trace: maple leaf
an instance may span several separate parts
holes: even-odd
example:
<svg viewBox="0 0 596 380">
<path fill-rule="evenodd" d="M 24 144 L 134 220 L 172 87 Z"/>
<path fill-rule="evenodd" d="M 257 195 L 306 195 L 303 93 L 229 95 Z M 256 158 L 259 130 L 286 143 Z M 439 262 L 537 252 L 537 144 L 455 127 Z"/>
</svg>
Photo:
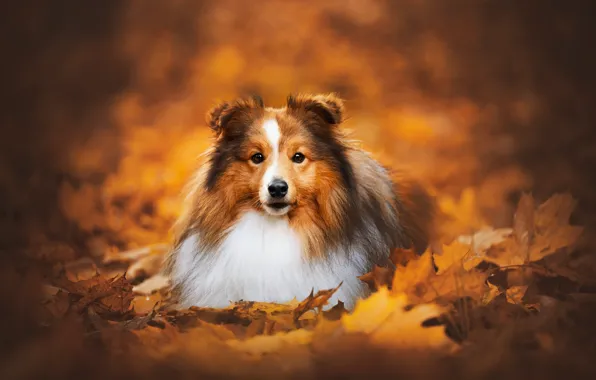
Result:
<svg viewBox="0 0 596 380">
<path fill-rule="evenodd" d="M 469 270 L 477 266 L 482 261 L 482 257 L 475 254 L 470 245 L 456 241 L 449 245 L 444 245 L 442 254 L 433 256 L 436 265 L 438 269 L 437 274 L 443 273 L 453 265 L 462 267 L 466 270 Z"/>
<path fill-rule="evenodd" d="M 335 288 L 326 290 L 322 290 L 318 291 L 316 295 L 313 295 L 314 289 L 309 296 L 300 303 L 293 311 L 293 316 L 294 322 L 297 322 L 300 317 L 305 313 L 310 310 L 315 309 L 322 309 L 326 304 L 327 306 L 328 301 L 333 295 L 341 286 L 343 282 Z"/>
<path fill-rule="evenodd" d="M 440 274 L 435 273 L 431 254 L 427 251 L 419 259 L 411 261 L 407 266 L 396 268 L 395 275 L 392 286 L 392 291 L 397 294 L 404 293 L 408 295 L 410 300 L 419 303 L 424 303 L 434 301 L 449 301 L 464 297 L 471 297 L 475 299 L 481 299 L 487 289 L 485 284 L 488 274 L 475 270 L 467 271 L 456 265 L 452 265 Z"/>
<path fill-rule="evenodd" d="M 326 320 L 333 321 L 339 320 L 342 316 L 343 315 L 347 313 L 347 311 L 344 306 L 344 304 L 342 301 L 338 301 L 338 303 L 330 309 L 326 311 L 323 311 L 323 315 Z"/>
<path fill-rule="evenodd" d="M 488 286 L 489 290 L 486 292 L 482 298 L 481 302 L 483 305 L 487 305 L 491 302 L 498 296 L 503 293 L 501 289 L 497 286 L 492 284 L 489 281 Z"/>
<path fill-rule="evenodd" d="M 417 259 L 420 256 L 412 249 L 395 248 L 390 255 L 390 261 L 396 266 L 400 265 L 405 266 L 409 261 Z"/>
<path fill-rule="evenodd" d="M 536 209 L 531 208 L 533 201 L 530 195 L 525 195 L 521 200 L 516 211 L 513 236 L 494 246 L 487 253 L 485 259 L 500 266 L 522 265 L 531 262 L 539 261 L 563 248 L 570 247 L 576 243 L 583 231 L 583 227 L 569 225 L 569 218 L 576 204 L 570 194 L 556 194 L 550 198 Z"/>
<path fill-rule="evenodd" d="M 368 285 L 369 289 L 373 292 L 384 286 L 390 287 L 393 277 L 393 270 L 389 268 L 374 265 L 372 270 L 364 275 L 357 277 L 362 281 Z"/>
<path fill-rule="evenodd" d="M 77 282 L 73 282 L 64 277 L 60 277 L 54 280 L 55 285 L 78 297 L 79 298 L 73 306 L 79 311 L 83 311 L 90 306 L 94 307 L 99 314 L 116 314 L 123 315 L 131 310 L 131 304 L 134 298 L 132 291 L 132 285 L 122 276 L 118 276 L 114 278 L 107 278 L 99 274 L 89 279 Z"/>
<path fill-rule="evenodd" d="M 363 333 L 368 334 L 372 342 L 396 348 L 409 349 L 427 349 L 431 348 L 452 349 L 457 345 L 446 336 L 443 326 L 423 327 L 422 322 L 440 316 L 443 311 L 438 305 L 434 304 L 419 305 L 406 311 L 408 303 L 407 295 L 402 293 L 394 295 L 386 288 L 382 288 L 365 300 L 358 301 L 352 314 L 343 316 L 341 320 L 344 330 L 349 333 Z"/>
<path fill-rule="evenodd" d="M 522 304 L 523 297 L 524 297 L 528 288 L 528 286 L 513 286 L 506 290 L 506 298 L 508 303 L 515 304 Z"/>
</svg>

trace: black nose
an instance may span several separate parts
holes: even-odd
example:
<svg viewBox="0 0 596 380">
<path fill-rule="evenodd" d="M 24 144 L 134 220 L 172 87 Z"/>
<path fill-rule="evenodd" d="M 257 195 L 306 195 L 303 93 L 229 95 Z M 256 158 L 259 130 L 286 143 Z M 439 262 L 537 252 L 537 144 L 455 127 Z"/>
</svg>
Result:
<svg viewBox="0 0 596 380">
<path fill-rule="evenodd" d="M 275 179 L 269 184 L 268 189 L 270 195 L 274 198 L 282 198 L 287 194 L 288 190 L 288 184 L 284 181 L 283 180 Z"/>
</svg>

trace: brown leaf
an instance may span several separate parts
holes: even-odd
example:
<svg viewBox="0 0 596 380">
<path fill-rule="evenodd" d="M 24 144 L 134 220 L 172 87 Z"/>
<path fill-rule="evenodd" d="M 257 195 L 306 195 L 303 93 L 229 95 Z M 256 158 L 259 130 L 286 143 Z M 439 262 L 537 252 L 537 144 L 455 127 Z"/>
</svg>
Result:
<svg viewBox="0 0 596 380">
<path fill-rule="evenodd" d="M 322 290 L 318 291 L 316 295 L 313 295 L 314 289 L 309 296 L 298 305 L 293 311 L 293 318 L 295 322 L 305 313 L 310 310 L 315 309 L 322 309 L 326 304 L 327 306 L 328 301 L 339 288 L 343 284 L 341 283 L 335 288 L 326 290 Z"/>
<path fill-rule="evenodd" d="M 389 268 L 379 266 L 374 264 L 372 271 L 364 275 L 357 277 L 362 281 L 366 283 L 371 291 L 377 291 L 381 287 L 385 286 L 390 287 L 392 282 L 393 276 L 393 270 Z"/>
<path fill-rule="evenodd" d="M 537 235 L 534 243 L 530 248 L 530 262 L 538 261 L 549 255 L 550 255 L 556 252 L 560 249 L 572 246 L 575 244 L 584 231 L 583 227 L 567 225 L 560 225 L 555 229 L 551 230 L 546 234 Z"/>
<path fill-rule="evenodd" d="M 338 301 L 338 303 L 328 311 L 323 311 L 323 315 L 325 319 L 332 321 L 335 321 L 340 319 L 343 315 L 347 313 L 347 311 L 344 306 L 344 304 L 342 301 Z"/>
<path fill-rule="evenodd" d="M 391 252 L 390 259 L 394 266 L 399 266 L 397 265 L 405 266 L 409 261 L 417 259 L 420 256 L 412 249 L 408 249 L 396 248 Z"/>
<path fill-rule="evenodd" d="M 132 306 L 131 304 L 134 297 L 132 293 L 132 285 L 122 275 L 112 281 L 106 284 L 107 289 L 101 288 L 96 289 L 98 300 L 96 303 L 100 308 L 102 312 L 112 314 L 124 314 L 130 310 Z"/>
<path fill-rule="evenodd" d="M 509 238 L 497 245 L 492 247 L 487 253 L 486 260 L 494 263 L 502 267 L 506 266 L 519 265 L 540 260 L 555 253 L 560 249 L 573 246 L 583 232 L 583 228 L 569 225 L 569 218 L 575 206 L 575 202 L 569 194 L 556 194 L 541 205 L 534 212 L 534 227 L 528 227 L 528 220 L 531 213 L 528 209 L 530 202 L 529 197 L 522 198 L 516 215 L 516 230 L 513 238 Z"/>
<path fill-rule="evenodd" d="M 43 305 L 44 309 L 48 312 L 51 319 L 59 319 L 63 317 L 68 311 L 71 305 L 71 301 L 67 292 L 60 290 L 50 300 Z"/>
<path fill-rule="evenodd" d="M 577 204 L 573 197 L 568 193 L 561 194 L 556 194 L 550 197 L 549 199 L 539 206 L 535 213 L 534 222 L 538 233 L 542 233 L 555 227 L 561 225 L 567 225 L 572 214 Z"/>
</svg>

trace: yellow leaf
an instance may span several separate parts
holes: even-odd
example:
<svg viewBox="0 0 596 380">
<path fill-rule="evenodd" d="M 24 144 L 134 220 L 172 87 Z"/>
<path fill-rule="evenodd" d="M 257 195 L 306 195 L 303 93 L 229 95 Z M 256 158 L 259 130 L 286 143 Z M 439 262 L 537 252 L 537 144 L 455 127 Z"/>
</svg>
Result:
<svg viewBox="0 0 596 380">
<path fill-rule="evenodd" d="M 342 323 L 345 330 L 350 333 L 364 333 L 370 336 L 371 340 L 376 343 L 394 348 L 419 349 L 426 349 L 430 348 L 439 349 L 454 349 L 457 345 L 445 335 L 444 327 L 440 326 L 428 327 L 422 327 L 422 323 L 429 319 L 437 317 L 441 314 L 442 310 L 438 305 L 434 304 L 419 305 L 410 310 L 406 311 L 407 301 L 407 294 L 391 295 L 387 288 L 382 288 L 369 298 L 357 303 L 353 313 L 342 317 Z"/>
<path fill-rule="evenodd" d="M 507 302 L 513 304 L 522 304 L 522 300 L 527 290 L 528 286 L 514 286 L 506 290 L 506 294 Z"/>
<path fill-rule="evenodd" d="M 490 283 L 488 283 L 488 289 L 489 287 L 488 293 L 487 291 L 482 299 L 482 303 L 483 305 L 487 305 L 498 296 L 503 292 L 496 286 Z"/>
<path fill-rule="evenodd" d="M 426 252 L 419 259 L 410 261 L 406 267 L 400 266 L 396 268 L 392 289 L 395 294 L 406 293 L 410 300 L 415 303 L 423 303 L 441 300 L 446 301 L 454 300 L 463 297 L 469 297 L 480 300 L 486 290 L 485 283 L 488 274 L 474 270 L 467 271 L 456 265 L 452 265 L 439 274 L 435 273 L 430 252 Z"/>
<path fill-rule="evenodd" d="M 441 255 L 434 255 L 434 261 L 438 269 L 437 274 L 442 274 L 452 266 L 461 267 L 466 270 L 469 270 L 475 267 L 482 261 L 482 257 L 475 254 L 470 245 L 456 241 L 451 244 L 443 246 L 443 251 Z"/>
<path fill-rule="evenodd" d="M 397 266 L 395 272 L 392 287 L 394 293 L 406 293 L 417 287 L 419 284 L 423 284 L 434 271 L 431 254 L 428 250 L 416 260 L 412 260 L 405 266 Z"/>
</svg>

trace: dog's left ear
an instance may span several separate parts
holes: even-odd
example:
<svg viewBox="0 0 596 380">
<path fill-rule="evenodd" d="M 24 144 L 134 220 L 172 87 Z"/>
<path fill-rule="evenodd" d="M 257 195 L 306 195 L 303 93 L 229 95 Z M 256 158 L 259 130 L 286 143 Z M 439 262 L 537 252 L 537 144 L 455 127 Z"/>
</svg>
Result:
<svg viewBox="0 0 596 380">
<path fill-rule="evenodd" d="M 329 125 L 336 125 L 341 124 L 344 120 L 344 104 L 343 100 L 334 94 L 315 95 L 303 94 L 299 94 L 295 96 L 289 95 L 287 101 L 287 108 L 292 111 L 297 112 L 304 112 L 311 113 L 317 117 L 323 122 Z"/>
</svg>

